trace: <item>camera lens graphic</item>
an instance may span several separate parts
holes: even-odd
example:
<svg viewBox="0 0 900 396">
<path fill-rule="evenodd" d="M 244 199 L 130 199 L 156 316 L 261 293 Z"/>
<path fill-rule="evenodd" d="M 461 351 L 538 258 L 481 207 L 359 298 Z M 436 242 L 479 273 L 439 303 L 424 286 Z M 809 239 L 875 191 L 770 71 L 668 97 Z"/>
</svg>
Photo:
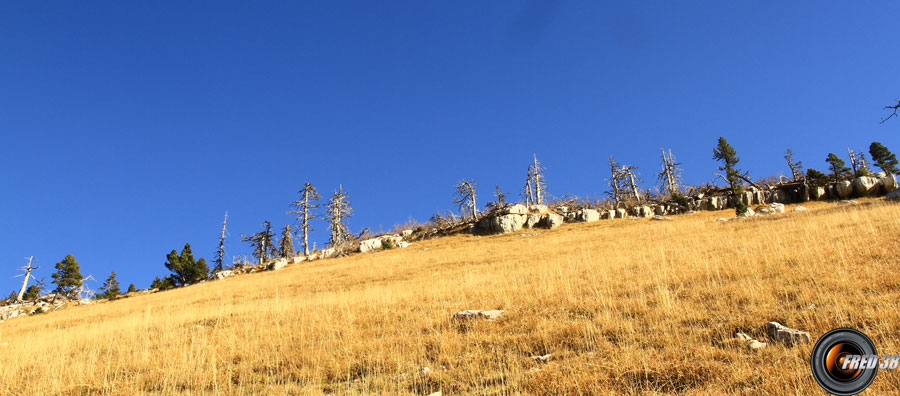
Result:
<svg viewBox="0 0 900 396">
<path fill-rule="evenodd" d="M 854 344 L 847 342 L 844 342 L 833 345 L 827 352 L 825 362 L 827 373 L 835 380 L 843 382 L 850 381 L 856 378 L 863 370 L 858 368 L 854 369 L 842 369 L 845 359 L 849 359 L 853 355 L 861 355 L 863 354 L 860 348 Z"/>
<path fill-rule="evenodd" d="M 844 396 L 854 395 L 866 389 L 873 381 L 877 373 L 877 367 L 870 369 L 865 367 L 851 368 L 844 368 L 844 362 L 853 356 L 878 355 L 875 346 L 867 336 L 858 330 L 846 328 L 839 328 L 826 333 L 816 343 L 811 354 L 811 366 L 813 377 L 823 389 L 835 395 Z"/>
</svg>

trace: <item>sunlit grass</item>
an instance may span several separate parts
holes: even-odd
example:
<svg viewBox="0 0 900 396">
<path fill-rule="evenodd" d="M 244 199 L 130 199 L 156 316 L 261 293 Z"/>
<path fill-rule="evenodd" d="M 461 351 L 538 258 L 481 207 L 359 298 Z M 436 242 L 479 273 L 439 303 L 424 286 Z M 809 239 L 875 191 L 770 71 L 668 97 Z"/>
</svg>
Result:
<svg viewBox="0 0 900 396">
<path fill-rule="evenodd" d="M 784 395 L 824 394 L 809 374 L 809 345 L 790 348 L 773 344 L 761 351 L 750 351 L 732 339 L 736 330 L 764 340 L 763 323 L 772 320 L 809 331 L 814 339 L 834 327 L 849 326 L 864 330 L 884 353 L 900 353 L 900 284 L 897 254 L 900 238 L 900 206 L 873 200 L 854 206 L 810 202 L 808 211 L 723 223 L 713 221 L 732 212 L 721 211 L 675 216 L 675 221 L 611 220 L 496 236 L 463 235 L 412 244 L 409 248 L 292 265 L 281 271 L 252 274 L 161 293 L 5 321 L 0 331 L 0 385 L 1 395 L 54 395 L 211 394 L 234 395 L 354 394 L 427 394 L 440 390 L 445 394 L 621 394 L 659 393 Z M 500 320 L 461 324 L 450 321 L 451 314 L 466 309 L 504 309 L 506 313 Z M 880 372 L 868 394 L 879 394 L 900 388 L 900 373 Z M 547 365 L 534 362 L 529 356 L 550 353 L 554 357 Z"/>
</svg>

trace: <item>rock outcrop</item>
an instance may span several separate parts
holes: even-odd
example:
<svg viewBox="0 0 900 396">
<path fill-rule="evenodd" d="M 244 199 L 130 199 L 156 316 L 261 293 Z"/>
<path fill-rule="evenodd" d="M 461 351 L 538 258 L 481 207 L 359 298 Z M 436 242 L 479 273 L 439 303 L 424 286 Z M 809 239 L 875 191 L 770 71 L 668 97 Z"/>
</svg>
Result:
<svg viewBox="0 0 900 396">
<path fill-rule="evenodd" d="M 874 195 L 878 193 L 880 189 L 879 179 L 869 176 L 864 176 L 856 178 L 852 181 L 852 185 L 853 193 L 857 196 L 863 197 L 868 196 Z"/>
<path fill-rule="evenodd" d="M 769 337 L 777 342 L 781 342 L 788 345 L 792 345 L 796 343 L 810 343 L 811 339 L 809 333 L 800 330 L 789 328 L 775 321 L 765 323 L 766 330 Z"/>
</svg>

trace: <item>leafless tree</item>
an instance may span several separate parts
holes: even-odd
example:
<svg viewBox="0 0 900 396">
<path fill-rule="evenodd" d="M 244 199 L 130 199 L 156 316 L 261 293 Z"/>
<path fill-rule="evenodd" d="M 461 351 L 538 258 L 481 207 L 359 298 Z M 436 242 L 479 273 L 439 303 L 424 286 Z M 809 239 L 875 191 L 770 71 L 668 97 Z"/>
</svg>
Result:
<svg viewBox="0 0 900 396">
<path fill-rule="evenodd" d="M 532 183 L 530 171 L 529 171 L 523 191 L 522 195 L 525 201 L 526 205 L 530 205 L 534 203 L 534 193 L 532 187 Z"/>
<path fill-rule="evenodd" d="M 476 190 L 476 185 L 474 180 L 465 180 L 465 179 L 456 184 L 456 198 L 452 201 L 460 206 L 459 207 L 461 213 L 470 215 L 473 220 L 477 217 Z"/>
<path fill-rule="evenodd" d="M 532 203 L 539 205 L 542 205 L 544 201 L 544 197 L 546 193 L 546 184 L 544 174 L 545 168 L 542 167 L 536 158 L 536 154 L 533 154 L 533 162 L 529 167 L 528 173 L 530 182 L 533 187 L 533 196 Z"/>
<path fill-rule="evenodd" d="M 23 282 L 17 297 L 16 302 L 23 302 L 23 296 L 27 288 L 28 282 L 31 276 L 31 272 L 39 268 L 32 265 L 33 263 L 34 257 L 32 256 L 28 258 L 28 264 L 19 270 L 24 271 L 24 274 L 18 276 L 23 276 Z"/>
<path fill-rule="evenodd" d="M 283 230 L 281 238 L 279 242 L 279 256 L 282 258 L 289 258 L 294 256 L 295 252 L 293 244 L 293 240 L 291 231 L 290 224 L 286 224 Z"/>
<path fill-rule="evenodd" d="M 883 123 L 890 119 L 890 118 L 894 117 L 898 115 L 898 110 L 900 110 L 900 98 L 897 99 L 897 104 L 893 105 L 894 106 L 888 105 L 883 108 L 885 110 L 892 110 L 892 113 L 886 117 L 881 120 L 881 123 Z"/>
<path fill-rule="evenodd" d="M 220 239 L 214 262 L 215 264 L 213 272 L 223 271 L 224 267 L 225 253 L 226 255 L 225 246 L 226 231 L 227 219 L 228 215 L 226 211 L 224 218 L 221 232 Z"/>
<path fill-rule="evenodd" d="M 343 244 L 351 239 L 351 235 L 347 226 L 345 225 L 344 220 L 350 217 L 352 210 L 347 195 L 343 190 L 341 185 L 340 190 L 335 190 L 332 196 L 326 206 L 327 219 L 330 225 L 330 235 L 329 246 L 334 247 Z"/>
<path fill-rule="evenodd" d="M 621 168 L 611 155 L 609 159 L 611 176 L 608 181 L 610 189 L 607 194 L 613 202 L 614 207 L 618 208 L 623 201 L 623 178 L 621 174 Z"/>
<path fill-rule="evenodd" d="M 274 243 L 274 235 L 270 222 L 266 220 L 263 223 L 264 230 L 258 233 L 248 236 L 242 235 L 242 241 L 249 242 L 254 249 L 252 254 L 257 258 L 259 264 L 266 262 L 269 258 L 274 257 L 277 253 Z"/>
<path fill-rule="evenodd" d="M 793 154 L 791 149 L 787 149 L 784 157 L 792 173 L 792 181 L 799 181 L 804 180 L 805 176 L 802 166 L 802 161 L 797 161 L 795 162 L 793 158 Z"/>
<path fill-rule="evenodd" d="M 641 196 L 638 187 L 637 182 L 643 181 L 640 178 L 634 171 L 638 167 L 631 165 L 623 165 L 620 170 L 620 174 L 626 184 L 628 188 L 629 193 L 639 204 L 641 201 Z"/>
<path fill-rule="evenodd" d="M 658 179 L 665 189 L 670 195 L 680 194 L 681 174 L 682 169 L 680 167 L 681 163 L 677 163 L 670 149 L 667 154 L 667 152 L 661 148 L 662 160 L 662 169 L 658 174 Z"/>
<path fill-rule="evenodd" d="M 864 152 L 856 152 L 848 147 L 848 152 L 850 160 L 851 167 L 854 175 L 863 170 L 868 170 L 867 163 L 865 159 Z"/>
<path fill-rule="evenodd" d="M 298 233 L 302 229 L 302 236 L 304 255 L 309 255 L 309 248 L 308 233 L 313 230 L 310 224 L 310 220 L 320 216 L 312 212 L 319 207 L 318 201 L 321 196 L 313 185 L 306 181 L 304 188 L 298 192 L 300 196 L 299 200 L 292 203 L 293 210 L 286 213 L 289 214 L 296 214 L 299 222 L 299 228 Z"/>
<path fill-rule="evenodd" d="M 495 184 L 495 188 L 496 206 L 498 207 L 502 207 L 506 205 L 505 195 L 502 191 L 499 185 Z"/>
</svg>

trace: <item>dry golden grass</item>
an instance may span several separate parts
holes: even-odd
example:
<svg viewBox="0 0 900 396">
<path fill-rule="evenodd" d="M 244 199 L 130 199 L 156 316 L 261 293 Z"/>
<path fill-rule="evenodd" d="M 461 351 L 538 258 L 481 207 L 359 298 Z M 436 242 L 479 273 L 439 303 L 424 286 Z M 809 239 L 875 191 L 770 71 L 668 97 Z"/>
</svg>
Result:
<svg viewBox="0 0 900 396">
<path fill-rule="evenodd" d="M 110 395 L 173 394 L 177 395 L 426 394 L 440 390 L 446 395 L 493 394 L 699 394 L 798 395 L 825 394 L 812 379 L 808 365 L 811 345 L 790 348 L 774 344 L 759 352 L 747 350 L 731 338 L 739 330 L 763 339 L 762 324 L 772 319 L 810 332 L 814 339 L 834 327 L 851 326 L 867 332 L 881 352 L 900 353 L 900 286 L 897 250 L 900 240 L 900 206 L 873 199 L 855 207 L 810 202 L 809 211 L 724 223 L 713 221 L 732 212 L 709 212 L 675 217 L 675 221 L 615 220 L 500 236 L 458 236 L 413 244 L 410 248 L 288 266 L 282 271 L 253 274 L 145 296 L 9 320 L 0 325 L 0 375 L 0 395 Z M 506 314 L 496 322 L 480 321 L 462 325 L 449 320 L 452 313 L 467 309 L 506 309 Z M 883 371 L 867 393 L 881 394 L 900 388 L 900 373 Z M 528 356 L 552 352 L 555 360 L 539 366 Z"/>
</svg>

